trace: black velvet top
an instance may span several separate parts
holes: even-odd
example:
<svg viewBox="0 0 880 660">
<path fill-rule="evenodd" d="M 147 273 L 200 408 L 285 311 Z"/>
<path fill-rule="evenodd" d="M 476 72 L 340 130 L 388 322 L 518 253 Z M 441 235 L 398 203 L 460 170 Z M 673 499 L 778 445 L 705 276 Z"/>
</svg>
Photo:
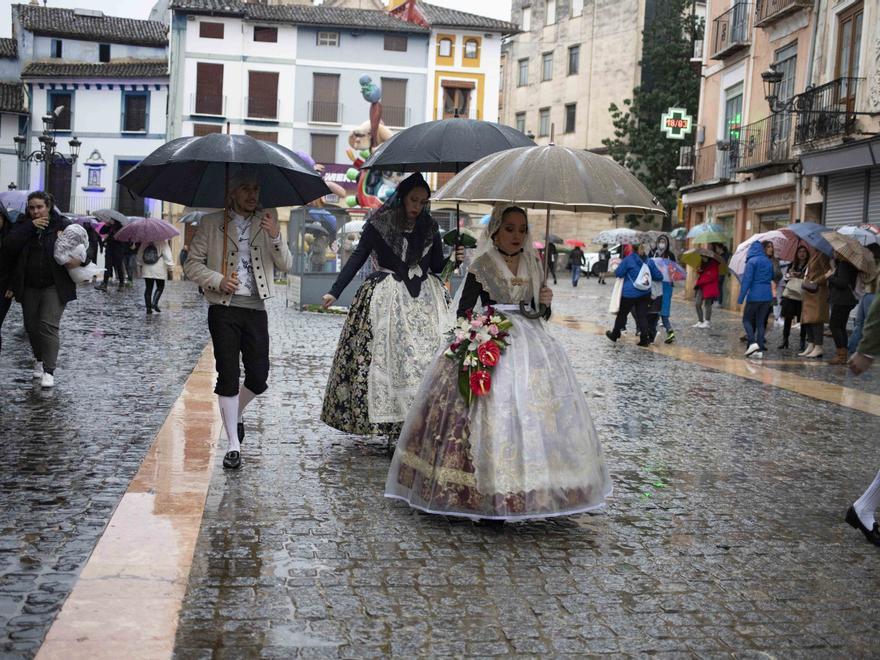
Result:
<svg viewBox="0 0 880 660">
<path fill-rule="evenodd" d="M 410 276 L 410 266 L 387 244 L 378 231 L 371 223 L 367 221 L 358 245 L 346 263 L 329 292 L 334 298 L 338 298 L 370 256 L 374 252 L 380 267 L 391 271 L 395 279 L 404 283 L 412 298 L 418 297 L 422 284 L 430 274 L 439 274 L 443 269 L 445 262 L 440 234 L 435 225 L 429 228 L 433 231 L 433 236 L 424 236 L 425 229 L 417 223 L 414 231 L 402 233 L 414 249 L 424 249 L 426 239 L 431 241 L 430 249 L 419 258 L 416 254 L 422 273 Z M 379 271 L 370 277 L 383 278 L 389 274 Z"/>
</svg>

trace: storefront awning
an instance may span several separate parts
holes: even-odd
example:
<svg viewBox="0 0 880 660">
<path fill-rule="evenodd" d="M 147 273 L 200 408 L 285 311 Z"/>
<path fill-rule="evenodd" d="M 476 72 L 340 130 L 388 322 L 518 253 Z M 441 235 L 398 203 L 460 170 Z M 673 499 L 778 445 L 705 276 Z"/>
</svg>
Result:
<svg viewBox="0 0 880 660">
<path fill-rule="evenodd" d="M 848 170 L 865 169 L 880 165 L 880 139 L 871 139 L 826 150 L 802 154 L 800 159 L 804 174 L 811 176 L 833 174 Z"/>
</svg>

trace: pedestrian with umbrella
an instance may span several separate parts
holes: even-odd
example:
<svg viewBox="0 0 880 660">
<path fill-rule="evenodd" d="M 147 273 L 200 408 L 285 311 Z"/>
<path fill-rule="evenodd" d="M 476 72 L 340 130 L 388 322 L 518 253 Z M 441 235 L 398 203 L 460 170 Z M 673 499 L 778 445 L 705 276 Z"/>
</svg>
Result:
<svg viewBox="0 0 880 660">
<path fill-rule="evenodd" d="M 873 272 L 874 264 L 872 255 L 854 239 L 835 232 L 830 232 L 825 236 L 834 249 L 834 272 L 828 280 L 830 313 L 829 326 L 835 346 L 835 355 L 828 363 L 832 365 L 845 365 L 848 359 L 848 338 L 847 325 L 850 313 L 858 303 L 856 288 L 860 270 L 851 261 L 859 263 L 862 269 Z M 862 250 L 867 256 L 862 255 Z"/>
<path fill-rule="evenodd" d="M 698 320 L 692 327 L 703 329 L 711 328 L 712 305 L 720 296 L 720 275 L 722 268 L 721 257 L 715 251 L 704 248 L 695 248 L 685 252 L 682 256 L 682 262 L 695 268 L 697 272 L 697 278 L 694 285 L 694 303 Z"/>
<path fill-rule="evenodd" d="M 404 179 L 390 199 L 369 216 L 356 248 L 323 300 L 324 307 L 331 307 L 367 260 L 373 255 L 378 267 L 357 290 L 339 339 L 325 393 L 321 416 L 323 422 L 343 432 L 359 435 L 384 435 L 389 445 L 397 438 L 403 420 L 412 406 L 422 376 L 448 325 L 447 293 L 438 276 L 444 269 L 443 245 L 437 223 L 426 210 L 431 189 L 420 173 L 415 173 Z M 463 248 L 458 248 L 456 257 L 463 257 Z"/>
<path fill-rule="evenodd" d="M 802 286 L 802 309 L 801 324 L 807 324 L 807 344 L 804 351 L 798 353 L 799 357 L 818 359 L 823 358 L 824 324 L 830 320 L 829 295 L 828 279 L 834 274 L 829 257 L 818 248 L 813 247 Z"/>
<path fill-rule="evenodd" d="M 606 276 L 608 272 L 611 258 L 611 253 L 608 247 L 608 243 L 602 243 L 601 247 L 598 253 L 597 267 L 598 283 L 606 286 Z"/>
<path fill-rule="evenodd" d="M 542 317 L 549 317 L 553 291 L 546 286 L 546 266 L 542 269 L 524 209 L 510 203 L 498 203 L 479 243 L 466 277 L 456 296 L 458 322 L 446 345 L 434 355 L 402 431 L 386 481 L 384 496 L 405 501 L 409 506 L 428 513 L 469 518 L 490 523 L 578 514 L 603 506 L 613 487 L 582 388 L 561 344 L 546 330 L 544 318 L 529 318 L 521 313 L 520 301 L 543 305 Z"/>
<path fill-rule="evenodd" d="M 161 313 L 158 303 L 164 290 L 166 280 L 174 265 L 171 249 L 168 241 L 180 233 L 166 221 L 154 218 L 139 218 L 118 232 L 116 239 L 139 245 L 136 255 L 136 262 L 140 269 L 145 285 L 144 295 L 146 314 Z"/>
<path fill-rule="evenodd" d="M 767 254 L 764 243 L 754 242 L 749 248 L 745 270 L 741 283 L 738 304 L 745 304 L 742 323 L 746 333 L 748 346 L 745 352 L 746 357 L 761 359 L 766 351 L 765 336 L 767 319 L 771 311 L 774 298 L 772 284 L 774 280 L 774 264 Z"/>
<path fill-rule="evenodd" d="M 317 173 L 286 147 L 241 135 L 215 134 L 173 140 L 158 148 L 119 181 L 143 197 L 161 199 L 192 207 L 223 208 L 200 218 L 185 266 L 186 275 L 203 289 L 208 305 L 208 322 L 218 375 L 214 391 L 218 399 L 227 444 L 222 466 L 228 470 L 242 467 L 241 444 L 246 435 L 243 414 L 250 402 L 266 390 L 270 367 L 268 318 L 264 302 L 273 295 L 272 268 L 288 271 L 292 265 L 292 255 L 282 236 L 275 206 L 303 205 L 330 192 Z M 244 381 L 241 385 L 240 363 L 244 365 Z"/>
<path fill-rule="evenodd" d="M 804 277 L 809 259 L 809 251 L 804 243 L 797 247 L 793 258 L 783 277 L 784 286 L 782 291 L 781 308 L 781 313 L 784 322 L 782 343 L 777 347 L 781 350 L 789 348 L 789 341 L 792 324 L 795 318 L 801 321 L 803 292 L 802 287 Z M 804 351 L 806 347 L 807 326 L 801 323 L 800 332 L 800 351 Z"/>
<path fill-rule="evenodd" d="M 875 273 L 873 277 L 863 276 L 864 286 L 864 293 L 861 298 L 857 307 L 855 320 L 853 326 L 853 332 L 850 337 L 848 347 L 850 353 L 855 353 L 862 337 L 864 325 L 866 321 L 870 308 L 880 288 L 880 244 L 870 244 L 868 248 L 874 257 Z"/>
</svg>

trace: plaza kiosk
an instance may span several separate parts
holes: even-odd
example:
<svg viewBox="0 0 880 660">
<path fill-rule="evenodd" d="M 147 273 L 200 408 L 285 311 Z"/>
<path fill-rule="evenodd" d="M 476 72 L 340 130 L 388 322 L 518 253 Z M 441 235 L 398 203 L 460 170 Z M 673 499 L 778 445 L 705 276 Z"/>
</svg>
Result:
<svg viewBox="0 0 880 660">
<path fill-rule="evenodd" d="M 330 290 L 344 264 L 356 246 L 368 209 L 353 208 L 347 209 L 325 206 L 320 208 L 298 207 L 291 210 L 288 228 L 288 242 L 294 263 L 287 279 L 287 306 L 301 310 L 311 306 L 321 304 L 323 295 Z M 349 307 L 357 290 L 373 269 L 369 259 L 364 266 L 344 290 L 336 302 L 336 306 Z M 456 227 L 455 209 L 441 209 L 430 213 L 438 223 L 441 234 Z M 451 292 L 455 292 L 462 279 L 461 274 L 457 273 L 451 277 Z M 469 218 L 463 212 L 462 225 L 467 226 Z M 444 252 L 448 258 L 451 248 L 445 246 Z"/>
</svg>

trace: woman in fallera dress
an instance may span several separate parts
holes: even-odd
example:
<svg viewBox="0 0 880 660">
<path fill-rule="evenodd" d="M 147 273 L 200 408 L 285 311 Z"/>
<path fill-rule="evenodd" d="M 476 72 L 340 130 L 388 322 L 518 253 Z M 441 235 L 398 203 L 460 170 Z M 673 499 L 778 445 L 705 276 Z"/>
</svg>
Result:
<svg viewBox="0 0 880 660">
<path fill-rule="evenodd" d="M 418 172 L 401 182 L 393 196 L 368 218 L 358 245 L 323 301 L 325 307 L 332 305 L 371 255 L 375 270 L 358 289 L 339 340 L 325 394 L 321 420 L 342 432 L 360 435 L 383 435 L 392 440 L 399 434 L 401 424 L 413 402 L 422 376 L 439 345 L 449 320 L 448 296 L 437 275 L 444 267 L 443 247 L 437 223 L 426 210 L 431 189 Z"/>
<path fill-rule="evenodd" d="M 495 208 L 459 295 L 458 316 L 473 319 L 488 308 L 506 317 L 508 347 L 492 359 L 491 386 L 484 394 L 467 399 L 460 385 L 461 364 L 443 350 L 434 357 L 402 429 L 386 483 L 385 496 L 406 501 L 411 507 L 431 513 L 487 520 L 521 520 L 575 514 L 600 507 L 613 489 L 583 391 L 562 347 L 544 328 L 553 292 L 542 284 L 543 275 L 529 232 L 525 210 L 506 204 Z M 543 318 L 530 319 L 519 312 L 519 301 L 548 306 Z M 461 319 L 454 339 L 460 342 L 464 323 Z"/>
</svg>

